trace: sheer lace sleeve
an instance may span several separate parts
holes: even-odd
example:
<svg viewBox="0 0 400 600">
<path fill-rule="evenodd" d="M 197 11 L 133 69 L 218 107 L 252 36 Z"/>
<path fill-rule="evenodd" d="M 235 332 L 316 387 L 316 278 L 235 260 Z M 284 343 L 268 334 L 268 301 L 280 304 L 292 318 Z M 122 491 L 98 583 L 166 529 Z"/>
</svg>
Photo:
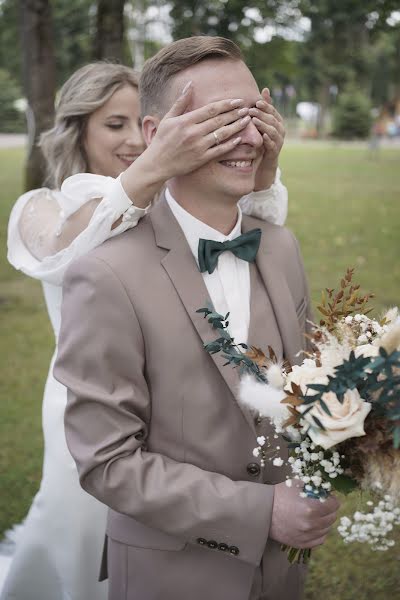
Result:
<svg viewBox="0 0 400 600">
<path fill-rule="evenodd" d="M 282 183 L 280 178 L 281 174 L 279 167 L 273 184 L 269 189 L 250 193 L 240 200 L 240 207 L 244 213 L 278 225 L 284 225 L 287 217 L 288 207 L 288 194 L 287 189 Z"/>
<path fill-rule="evenodd" d="M 45 188 L 29 192 L 21 196 L 12 209 L 8 230 L 8 260 L 16 268 L 30 276 L 51 283 L 60 285 L 66 269 L 74 259 L 86 253 L 106 240 L 136 225 L 142 216 L 148 212 L 149 208 L 141 209 L 134 206 L 124 191 L 119 179 L 87 174 L 79 174 L 69 178 L 64 182 L 61 191 L 53 191 Z"/>
</svg>

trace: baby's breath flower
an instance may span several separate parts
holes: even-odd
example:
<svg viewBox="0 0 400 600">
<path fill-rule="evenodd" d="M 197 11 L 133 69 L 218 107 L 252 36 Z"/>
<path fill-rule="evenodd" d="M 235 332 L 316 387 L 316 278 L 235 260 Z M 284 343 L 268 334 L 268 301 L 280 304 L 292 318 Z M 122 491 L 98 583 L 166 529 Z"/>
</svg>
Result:
<svg viewBox="0 0 400 600">
<path fill-rule="evenodd" d="M 363 513 L 359 511 L 354 512 L 353 521 L 347 517 L 341 517 L 338 529 L 339 534 L 343 537 L 345 543 L 350 543 L 355 541 L 370 544 L 373 550 L 384 551 L 393 546 L 395 542 L 387 537 L 392 530 L 394 525 L 400 525 L 400 507 L 395 505 L 391 497 L 387 495 L 374 507 L 373 512 Z M 373 502 L 368 501 L 367 506 L 373 506 Z"/>
</svg>

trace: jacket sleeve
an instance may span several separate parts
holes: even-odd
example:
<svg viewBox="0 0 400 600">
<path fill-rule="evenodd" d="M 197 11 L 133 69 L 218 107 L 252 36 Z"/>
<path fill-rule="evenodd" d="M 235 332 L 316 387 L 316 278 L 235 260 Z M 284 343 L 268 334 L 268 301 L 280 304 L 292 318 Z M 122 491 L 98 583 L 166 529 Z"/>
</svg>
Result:
<svg viewBox="0 0 400 600">
<path fill-rule="evenodd" d="M 116 511 L 132 517 L 143 524 L 183 539 L 188 543 L 197 543 L 198 538 L 214 539 L 239 549 L 238 559 L 254 565 L 259 564 L 267 541 L 272 512 L 274 487 L 245 481 L 234 481 L 219 473 L 208 472 L 190 464 L 177 462 L 166 456 L 144 450 L 151 419 L 151 396 L 145 375 L 144 342 L 139 323 L 129 297 L 119 279 L 107 263 L 93 256 L 87 256 L 74 263 L 68 270 L 65 278 L 59 350 L 54 372 L 55 377 L 68 388 L 68 401 L 65 416 L 66 439 L 79 471 L 81 485 L 85 490 Z"/>
</svg>

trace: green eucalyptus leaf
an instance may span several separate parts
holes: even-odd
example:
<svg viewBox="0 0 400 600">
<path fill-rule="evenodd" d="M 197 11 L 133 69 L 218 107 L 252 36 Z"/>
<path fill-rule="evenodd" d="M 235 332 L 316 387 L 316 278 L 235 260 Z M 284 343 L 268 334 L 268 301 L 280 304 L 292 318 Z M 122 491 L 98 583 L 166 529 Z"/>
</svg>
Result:
<svg viewBox="0 0 400 600">
<path fill-rule="evenodd" d="M 400 426 L 396 426 L 393 433 L 393 447 L 396 449 L 400 449 Z"/>
<path fill-rule="evenodd" d="M 321 397 L 320 401 L 319 401 L 321 406 L 324 411 L 328 416 L 332 416 L 332 415 L 328 407 L 323 399 Z"/>
<path fill-rule="evenodd" d="M 312 415 L 312 418 L 319 428 L 325 431 L 325 428 L 319 419 L 314 415 Z"/>
</svg>

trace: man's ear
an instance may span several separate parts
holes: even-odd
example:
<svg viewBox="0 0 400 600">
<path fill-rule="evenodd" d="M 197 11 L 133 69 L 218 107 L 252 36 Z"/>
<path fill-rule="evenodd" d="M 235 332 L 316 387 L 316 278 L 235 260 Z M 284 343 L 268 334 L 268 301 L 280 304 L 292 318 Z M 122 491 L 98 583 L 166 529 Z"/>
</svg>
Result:
<svg viewBox="0 0 400 600">
<path fill-rule="evenodd" d="M 157 131 L 160 122 L 160 118 L 156 116 L 144 116 L 142 123 L 142 131 L 145 142 L 147 146 L 149 146 Z"/>
</svg>

